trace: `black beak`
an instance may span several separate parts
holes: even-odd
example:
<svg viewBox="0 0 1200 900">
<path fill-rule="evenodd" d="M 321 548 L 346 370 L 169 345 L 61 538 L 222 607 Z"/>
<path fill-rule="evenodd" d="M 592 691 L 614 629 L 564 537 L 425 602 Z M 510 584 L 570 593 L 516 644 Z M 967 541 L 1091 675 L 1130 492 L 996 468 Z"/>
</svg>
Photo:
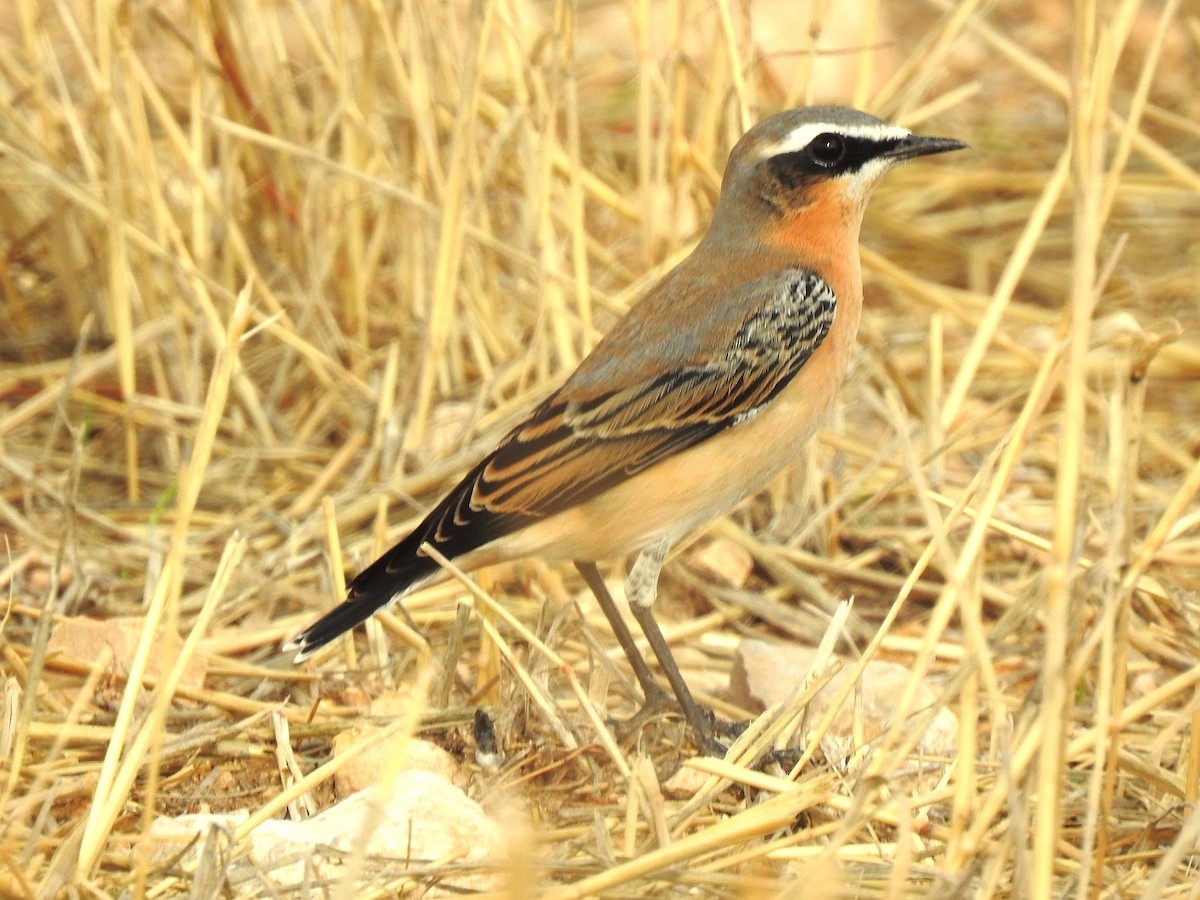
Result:
<svg viewBox="0 0 1200 900">
<path fill-rule="evenodd" d="M 951 138 L 910 135 L 899 141 L 891 148 L 882 154 L 886 158 L 897 161 L 923 156 L 964 149 L 969 146 L 961 141 Z"/>
</svg>

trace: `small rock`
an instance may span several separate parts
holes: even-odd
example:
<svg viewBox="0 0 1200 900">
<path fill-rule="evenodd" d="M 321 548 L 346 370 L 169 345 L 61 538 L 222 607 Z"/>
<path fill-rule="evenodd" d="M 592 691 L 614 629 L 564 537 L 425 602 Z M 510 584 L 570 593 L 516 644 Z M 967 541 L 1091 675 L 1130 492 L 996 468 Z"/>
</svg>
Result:
<svg viewBox="0 0 1200 900">
<path fill-rule="evenodd" d="M 730 679 L 731 700 L 747 709 L 761 711 L 772 704 L 785 700 L 808 674 L 816 655 L 816 650 L 796 646 L 774 644 L 757 640 L 746 640 L 740 644 L 735 654 Z M 895 707 L 912 676 L 905 667 L 891 662 L 871 661 L 866 665 L 858 687 L 861 694 L 862 738 L 869 743 L 890 726 Z M 941 709 L 918 743 L 915 751 L 923 757 L 950 758 L 956 753 L 957 717 L 949 709 Z M 829 760 L 845 760 L 854 748 L 855 697 L 852 693 L 836 716 L 822 743 L 822 748 Z M 825 716 L 835 697 L 852 674 L 853 666 L 848 662 L 813 699 L 808 708 L 808 722 L 812 725 Z M 921 685 L 913 709 L 919 712 L 936 702 L 938 696 L 927 686 Z"/>
<path fill-rule="evenodd" d="M 457 896 L 463 893 L 494 891 L 502 887 L 507 877 L 508 846 L 504 830 L 458 788 L 428 771 L 402 771 L 389 797 L 380 799 L 375 788 L 362 790 L 304 821 L 269 819 L 250 833 L 250 861 L 256 879 L 266 875 L 281 888 L 297 885 L 309 878 L 335 884 L 344 874 L 363 836 L 364 823 L 374 823 L 362 850 L 370 861 L 359 871 L 364 881 L 358 888 L 401 877 L 406 871 L 433 867 L 429 873 L 413 873 L 420 883 L 436 886 L 404 896 Z M 228 860 L 230 835 L 249 815 L 244 811 L 222 815 L 192 814 L 156 819 L 150 827 L 155 861 L 172 861 L 188 872 L 196 872 L 209 848 L 208 858 Z M 222 852 L 214 854 L 208 846 L 215 840 Z M 247 866 L 246 860 L 233 860 L 231 867 Z M 456 875 L 455 865 L 474 870 Z"/>
<path fill-rule="evenodd" d="M 309 876 L 320 880 L 337 881 L 356 849 L 366 820 L 376 823 L 363 850 L 371 859 L 371 881 L 395 879 L 405 871 L 435 864 L 446 868 L 427 879 L 447 888 L 439 894 L 497 890 L 504 881 L 503 867 L 507 849 L 503 830 L 473 800 L 438 775 L 421 771 L 401 772 L 391 794 L 381 803 L 374 788 L 363 789 L 306 821 L 269 820 L 251 834 L 252 856 L 257 864 L 269 870 L 270 877 L 281 885 L 296 885 Z M 452 875 L 453 865 L 492 864 L 492 871 Z M 334 852 L 317 851 L 317 847 L 332 848 Z"/>
<path fill-rule="evenodd" d="M 335 773 L 335 787 L 338 798 L 345 798 L 376 783 L 385 769 L 395 748 L 395 741 L 382 741 Z M 457 763 L 451 755 L 441 748 L 427 741 L 415 738 L 408 742 L 401 765 L 401 771 L 419 770 L 435 773 L 448 782 L 455 782 L 459 775 Z M 353 746 L 376 735 L 385 729 L 369 724 L 361 724 L 340 733 L 333 739 L 333 753 L 335 757 L 344 753 Z"/>
<path fill-rule="evenodd" d="M 118 671 L 128 671 L 136 651 L 137 645 L 146 624 L 143 617 L 117 617 L 101 620 L 84 617 L 70 617 L 60 621 L 55 625 L 48 642 L 47 653 L 89 663 L 96 660 L 102 647 L 109 647 L 113 655 L 113 667 Z M 182 651 L 183 642 L 177 634 L 160 625 L 155 637 L 155 642 L 148 659 L 146 673 L 153 678 L 161 677 L 172 667 Z M 198 648 L 186 664 L 181 681 L 182 685 L 198 688 L 203 687 L 207 669 L 207 660 Z"/>
<path fill-rule="evenodd" d="M 174 817 L 157 817 L 150 824 L 151 858 L 156 862 L 162 863 L 179 857 L 176 863 L 186 872 L 194 873 L 206 843 L 213 840 L 226 847 L 230 844 L 233 830 L 248 818 L 248 812 L 244 810 L 231 813 L 200 813 L 184 814 Z"/>
</svg>

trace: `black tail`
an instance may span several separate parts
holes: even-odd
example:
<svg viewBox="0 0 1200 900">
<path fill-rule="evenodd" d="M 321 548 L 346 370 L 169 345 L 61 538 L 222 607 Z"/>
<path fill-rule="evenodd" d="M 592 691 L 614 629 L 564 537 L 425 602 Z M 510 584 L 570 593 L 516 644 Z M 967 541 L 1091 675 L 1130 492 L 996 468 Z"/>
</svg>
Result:
<svg viewBox="0 0 1200 900">
<path fill-rule="evenodd" d="M 412 534 L 394 546 L 354 578 L 348 587 L 347 599 L 281 647 L 284 652 L 299 651 L 294 661 L 300 662 L 312 655 L 315 651 L 362 622 L 397 598 L 436 573 L 439 567 L 431 557 L 419 552 L 420 545 L 427 539 L 429 530 L 424 522 Z"/>
<path fill-rule="evenodd" d="M 300 634 L 282 646 L 284 652 L 299 650 L 296 661 L 301 661 L 338 636 L 364 621 L 377 611 L 437 573 L 440 568 L 433 559 L 419 550 L 427 541 L 449 559 L 460 557 L 504 534 L 518 529 L 531 521 L 531 517 L 511 512 L 496 512 L 473 505 L 474 491 L 490 460 L 490 455 L 480 462 L 429 514 L 410 535 L 394 546 L 354 578 L 349 586 L 347 599 Z"/>
</svg>

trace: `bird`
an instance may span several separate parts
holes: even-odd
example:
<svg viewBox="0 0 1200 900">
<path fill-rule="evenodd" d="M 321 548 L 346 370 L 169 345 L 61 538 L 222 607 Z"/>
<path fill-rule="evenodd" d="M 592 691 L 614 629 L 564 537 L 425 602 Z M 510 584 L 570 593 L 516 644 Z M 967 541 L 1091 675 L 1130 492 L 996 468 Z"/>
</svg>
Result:
<svg viewBox="0 0 1200 900">
<path fill-rule="evenodd" d="M 350 581 L 345 600 L 283 646 L 300 660 L 442 572 L 426 545 L 465 570 L 530 556 L 572 561 L 604 613 L 644 694 L 644 711 L 671 703 L 639 649 L 597 567 L 599 561 L 636 554 L 625 584 L 630 610 L 645 636 L 703 753 L 721 756 L 711 714 L 695 701 L 652 614 L 660 572 L 669 546 L 754 493 L 797 457 L 798 448 L 813 435 L 839 388 L 853 353 L 864 300 L 858 238 L 868 197 L 884 173 L 904 160 L 966 148 L 958 139 L 920 135 L 850 107 L 814 106 L 776 112 L 751 127 L 732 148 L 708 229 L 691 252 L 627 310 L 559 388 L 542 401 L 461 479 L 412 531 Z"/>
</svg>

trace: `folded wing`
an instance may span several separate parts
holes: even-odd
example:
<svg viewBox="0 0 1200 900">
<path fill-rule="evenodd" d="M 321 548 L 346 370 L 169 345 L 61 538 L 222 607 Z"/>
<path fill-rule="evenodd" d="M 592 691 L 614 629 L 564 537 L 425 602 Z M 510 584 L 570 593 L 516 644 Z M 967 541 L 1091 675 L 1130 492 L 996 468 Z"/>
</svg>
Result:
<svg viewBox="0 0 1200 900">
<path fill-rule="evenodd" d="M 728 301 L 728 310 L 744 310 L 725 345 L 707 357 L 693 358 L 604 392 L 582 389 L 574 377 L 532 412 L 436 506 L 411 535 L 392 548 L 353 580 L 344 603 L 288 645 L 308 654 L 437 571 L 436 564 L 418 549 L 427 541 L 450 559 L 478 549 L 533 522 L 577 505 L 648 468 L 758 414 L 791 382 L 828 335 L 836 313 L 836 297 L 826 282 L 807 269 L 790 268 L 745 284 Z"/>
</svg>

